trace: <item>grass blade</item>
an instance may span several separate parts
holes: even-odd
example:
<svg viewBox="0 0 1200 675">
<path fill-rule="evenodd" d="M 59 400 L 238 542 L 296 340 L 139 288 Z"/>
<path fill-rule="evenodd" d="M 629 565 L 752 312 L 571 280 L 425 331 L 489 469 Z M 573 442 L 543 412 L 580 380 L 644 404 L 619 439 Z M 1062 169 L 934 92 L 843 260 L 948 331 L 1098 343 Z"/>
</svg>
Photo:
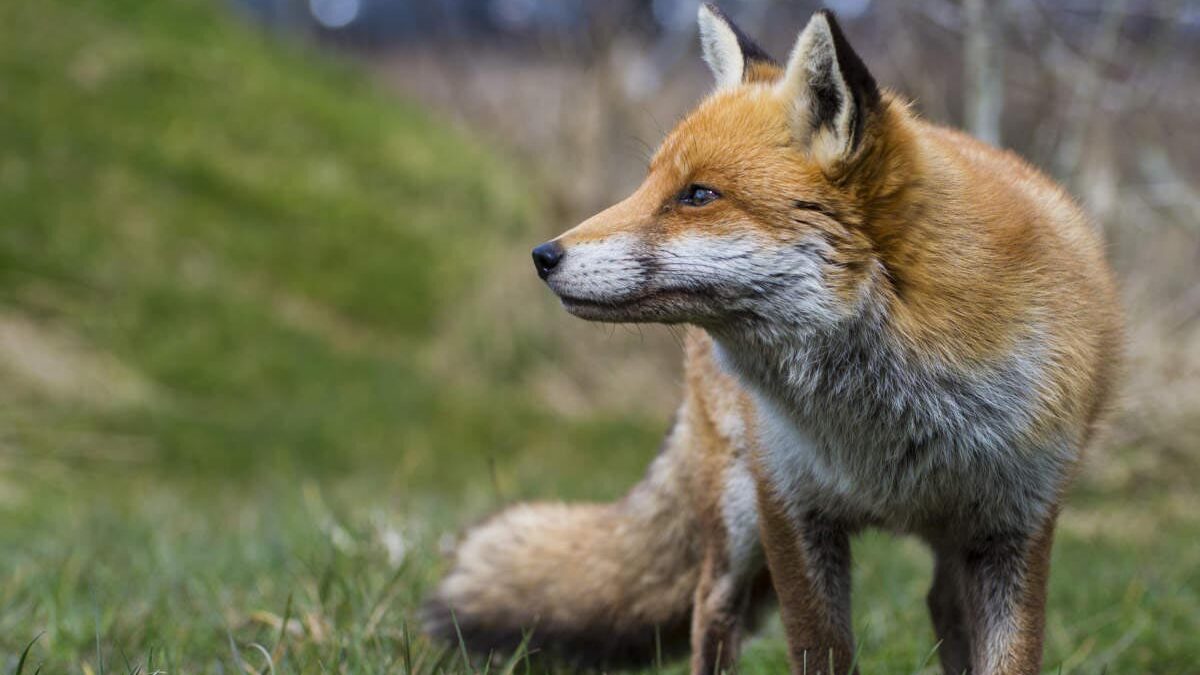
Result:
<svg viewBox="0 0 1200 675">
<path fill-rule="evenodd" d="M 289 592 L 277 642 L 272 652 L 273 660 L 278 660 L 282 661 L 282 657 L 287 648 L 286 644 L 287 630 L 293 607 L 293 593 Z"/>
<path fill-rule="evenodd" d="M 44 631 L 37 634 L 27 645 L 22 652 L 15 671 L 15 675 L 22 675 L 29 653 L 36 642 L 41 638 L 44 633 Z"/>
<path fill-rule="evenodd" d="M 919 674 L 930 662 L 933 656 L 939 649 L 942 643 L 942 640 L 938 640 L 932 648 L 926 655 L 922 661 L 918 666 L 915 673 Z"/>
<path fill-rule="evenodd" d="M 457 620 L 455 612 L 451 608 L 451 618 L 454 625 L 463 661 L 465 667 L 469 672 L 471 669 L 471 664 L 464 637 L 463 637 L 460 626 Z"/>
</svg>

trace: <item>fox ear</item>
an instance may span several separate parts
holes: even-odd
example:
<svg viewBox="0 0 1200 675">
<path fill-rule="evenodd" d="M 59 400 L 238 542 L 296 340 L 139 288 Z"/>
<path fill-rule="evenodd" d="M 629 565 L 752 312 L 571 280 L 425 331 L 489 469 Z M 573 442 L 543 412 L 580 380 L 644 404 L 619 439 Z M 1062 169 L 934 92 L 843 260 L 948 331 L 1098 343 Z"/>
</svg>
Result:
<svg viewBox="0 0 1200 675">
<path fill-rule="evenodd" d="M 806 142 L 820 161 L 829 162 L 848 159 L 859 146 L 872 112 L 879 106 L 881 97 L 874 79 L 860 58 L 847 41 L 832 13 L 822 9 L 814 15 L 800 35 L 790 55 L 785 74 L 777 85 L 777 90 L 794 104 L 793 121 L 797 137 Z"/>
<path fill-rule="evenodd" d="M 735 86 L 749 78 L 751 63 L 757 61 L 768 63 L 775 62 L 716 6 L 710 3 L 704 3 L 699 7 L 698 18 L 703 58 L 713 72 L 719 89 Z"/>
</svg>

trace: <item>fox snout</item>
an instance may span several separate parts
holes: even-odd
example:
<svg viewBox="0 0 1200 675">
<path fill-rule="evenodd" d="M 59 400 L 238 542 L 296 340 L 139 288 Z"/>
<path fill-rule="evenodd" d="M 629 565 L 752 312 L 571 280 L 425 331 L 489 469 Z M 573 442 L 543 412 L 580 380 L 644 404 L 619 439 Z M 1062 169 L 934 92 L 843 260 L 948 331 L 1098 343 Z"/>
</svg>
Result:
<svg viewBox="0 0 1200 675">
<path fill-rule="evenodd" d="M 542 280 L 546 280 L 561 260 L 565 252 L 561 244 L 553 240 L 539 245 L 532 250 L 532 257 L 534 265 L 538 275 Z"/>
</svg>

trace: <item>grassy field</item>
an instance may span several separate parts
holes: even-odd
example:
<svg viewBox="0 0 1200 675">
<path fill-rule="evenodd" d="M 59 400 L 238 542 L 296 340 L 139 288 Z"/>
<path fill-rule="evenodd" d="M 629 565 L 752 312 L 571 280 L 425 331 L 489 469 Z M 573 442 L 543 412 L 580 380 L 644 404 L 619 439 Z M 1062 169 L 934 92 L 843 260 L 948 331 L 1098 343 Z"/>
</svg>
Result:
<svg viewBox="0 0 1200 675">
<path fill-rule="evenodd" d="M 641 473 L 668 421 L 658 415 L 555 415 L 520 374 L 567 349 L 540 326 L 464 319 L 464 298 L 486 283 L 494 253 L 536 241 L 540 204 L 513 166 L 480 142 L 438 125 L 429 113 L 376 91 L 354 68 L 256 33 L 198 0 L 42 0 L 0 6 L 0 339 L 0 672 L 468 672 L 458 651 L 425 642 L 410 620 L 440 569 L 440 552 L 461 526 L 510 501 L 531 497 L 606 499 L 617 495 Z M 1103 452 L 1075 495 L 1060 532 L 1051 591 L 1047 662 L 1051 673 L 1195 673 L 1200 662 L 1200 505 L 1189 476 L 1146 470 L 1136 447 Z M 916 544 L 876 534 L 856 543 L 856 617 L 864 672 L 932 672 L 934 639 L 923 609 L 929 558 Z M 745 673 L 781 673 L 785 662 L 776 622 L 742 659 Z M 533 279 L 521 300 L 565 321 Z"/>
</svg>

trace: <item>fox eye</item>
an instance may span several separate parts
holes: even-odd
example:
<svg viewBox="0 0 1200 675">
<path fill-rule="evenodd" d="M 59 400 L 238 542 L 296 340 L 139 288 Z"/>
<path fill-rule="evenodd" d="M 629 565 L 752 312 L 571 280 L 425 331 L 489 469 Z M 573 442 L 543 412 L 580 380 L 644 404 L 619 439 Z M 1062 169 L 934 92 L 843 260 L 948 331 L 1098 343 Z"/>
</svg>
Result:
<svg viewBox="0 0 1200 675">
<path fill-rule="evenodd" d="M 677 197 L 678 202 L 685 205 L 695 207 L 701 207 L 719 198 L 720 194 L 716 191 L 710 188 L 700 185 L 692 184 L 685 188 Z"/>
</svg>

